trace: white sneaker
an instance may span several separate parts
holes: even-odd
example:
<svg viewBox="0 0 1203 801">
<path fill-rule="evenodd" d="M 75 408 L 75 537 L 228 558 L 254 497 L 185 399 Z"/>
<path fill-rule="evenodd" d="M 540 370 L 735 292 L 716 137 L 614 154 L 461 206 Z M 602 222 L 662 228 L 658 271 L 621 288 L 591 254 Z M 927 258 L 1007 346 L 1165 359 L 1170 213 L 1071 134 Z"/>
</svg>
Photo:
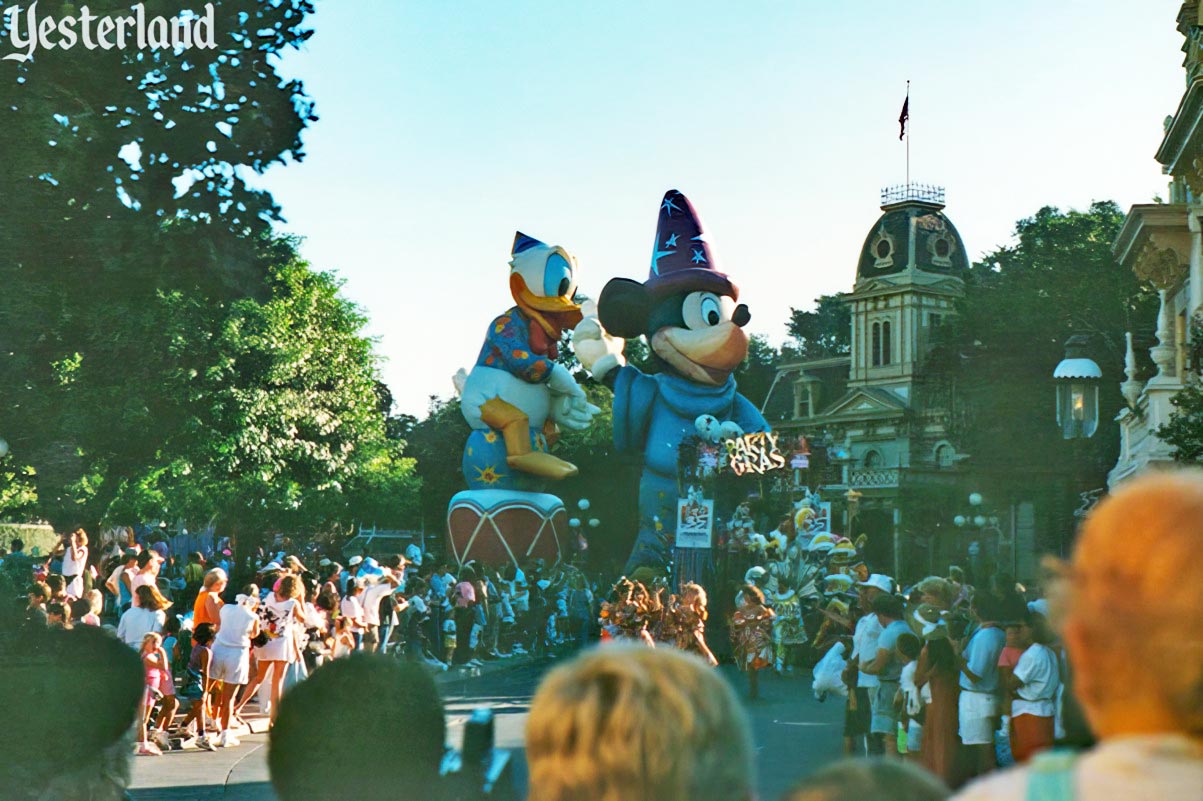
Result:
<svg viewBox="0 0 1203 801">
<path fill-rule="evenodd" d="M 170 739 L 165 731 L 161 730 L 156 730 L 152 736 L 154 744 L 159 747 L 162 751 L 171 751 L 171 744 Z"/>
<path fill-rule="evenodd" d="M 196 745 L 200 749 L 212 752 L 216 750 L 216 746 L 213 741 L 212 736 L 207 734 L 207 735 L 198 738 Z"/>
<path fill-rule="evenodd" d="M 161 756 L 162 752 L 153 742 L 147 741 L 139 743 L 136 753 L 139 756 Z"/>
<path fill-rule="evenodd" d="M 198 747 L 199 738 L 195 736 L 190 736 L 180 741 L 180 749 L 185 750 Z"/>
<path fill-rule="evenodd" d="M 242 743 L 228 729 L 222 732 L 218 744 L 218 746 L 223 748 L 236 747 Z"/>
</svg>

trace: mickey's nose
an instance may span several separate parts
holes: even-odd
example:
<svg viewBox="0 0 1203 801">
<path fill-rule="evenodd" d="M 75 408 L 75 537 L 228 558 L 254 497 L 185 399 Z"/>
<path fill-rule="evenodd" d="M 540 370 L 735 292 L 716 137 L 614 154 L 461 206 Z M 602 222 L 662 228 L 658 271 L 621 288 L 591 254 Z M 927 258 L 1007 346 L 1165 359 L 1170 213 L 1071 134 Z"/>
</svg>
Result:
<svg viewBox="0 0 1203 801">
<path fill-rule="evenodd" d="M 742 328 L 750 321 L 751 315 L 749 310 L 746 304 L 739 304 L 735 310 L 732 317 L 732 321 L 738 326 Z"/>
</svg>

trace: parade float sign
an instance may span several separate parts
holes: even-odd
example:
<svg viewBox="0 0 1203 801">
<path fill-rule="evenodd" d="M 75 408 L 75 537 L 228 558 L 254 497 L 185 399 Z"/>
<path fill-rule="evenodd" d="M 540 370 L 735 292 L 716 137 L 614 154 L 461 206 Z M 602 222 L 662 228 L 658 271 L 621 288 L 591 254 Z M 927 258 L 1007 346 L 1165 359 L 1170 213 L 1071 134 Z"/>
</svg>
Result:
<svg viewBox="0 0 1203 801">
<path fill-rule="evenodd" d="M 676 535 L 676 548 L 707 549 L 711 547 L 714 524 L 714 501 L 709 499 L 683 498 L 678 500 Z"/>
<path fill-rule="evenodd" d="M 736 475 L 741 476 L 749 473 L 762 475 L 774 470 L 783 468 L 786 464 L 785 456 L 778 449 L 778 435 L 770 431 L 745 434 L 731 439 L 726 442 L 728 462 L 731 469 Z"/>
</svg>

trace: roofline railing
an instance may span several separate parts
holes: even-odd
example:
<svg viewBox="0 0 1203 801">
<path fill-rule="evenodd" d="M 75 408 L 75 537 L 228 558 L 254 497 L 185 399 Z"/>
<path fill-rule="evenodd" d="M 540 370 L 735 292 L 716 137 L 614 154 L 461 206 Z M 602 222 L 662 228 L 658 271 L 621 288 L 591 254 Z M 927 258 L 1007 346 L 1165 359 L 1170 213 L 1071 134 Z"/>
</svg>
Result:
<svg viewBox="0 0 1203 801">
<path fill-rule="evenodd" d="M 945 188 L 941 186 L 913 183 L 882 187 L 880 197 L 882 207 L 910 201 L 916 201 L 941 206 L 945 206 Z"/>
</svg>

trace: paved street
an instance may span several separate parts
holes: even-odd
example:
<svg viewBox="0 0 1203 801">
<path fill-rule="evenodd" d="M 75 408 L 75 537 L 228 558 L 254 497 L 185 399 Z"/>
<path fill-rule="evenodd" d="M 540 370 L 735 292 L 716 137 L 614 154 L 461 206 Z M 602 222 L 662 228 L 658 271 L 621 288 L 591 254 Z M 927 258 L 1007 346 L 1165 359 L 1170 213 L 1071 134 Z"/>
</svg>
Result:
<svg viewBox="0 0 1203 801">
<path fill-rule="evenodd" d="M 809 691 L 809 676 L 783 680 L 766 674 L 762 678 L 762 700 L 750 705 L 760 779 L 760 797 L 769 801 L 777 798 L 796 778 L 840 756 L 842 707 L 837 699 L 820 705 Z M 161 758 L 135 758 L 132 798 L 143 801 L 273 801 L 266 763 L 267 735 L 243 736 L 241 747 L 212 753 L 194 751 L 170 753 Z M 477 678 L 440 677 L 440 682 L 448 713 L 451 742 L 458 743 L 464 723 L 472 710 L 485 705 L 495 709 L 497 746 L 521 751 L 529 703 L 540 675 L 551 663 L 506 667 Z M 741 694 L 745 692 L 743 677 L 732 668 L 724 666 L 723 671 Z M 518 758 L 519 780 L 525 785 L 524 762 Z"/>
</svg>

